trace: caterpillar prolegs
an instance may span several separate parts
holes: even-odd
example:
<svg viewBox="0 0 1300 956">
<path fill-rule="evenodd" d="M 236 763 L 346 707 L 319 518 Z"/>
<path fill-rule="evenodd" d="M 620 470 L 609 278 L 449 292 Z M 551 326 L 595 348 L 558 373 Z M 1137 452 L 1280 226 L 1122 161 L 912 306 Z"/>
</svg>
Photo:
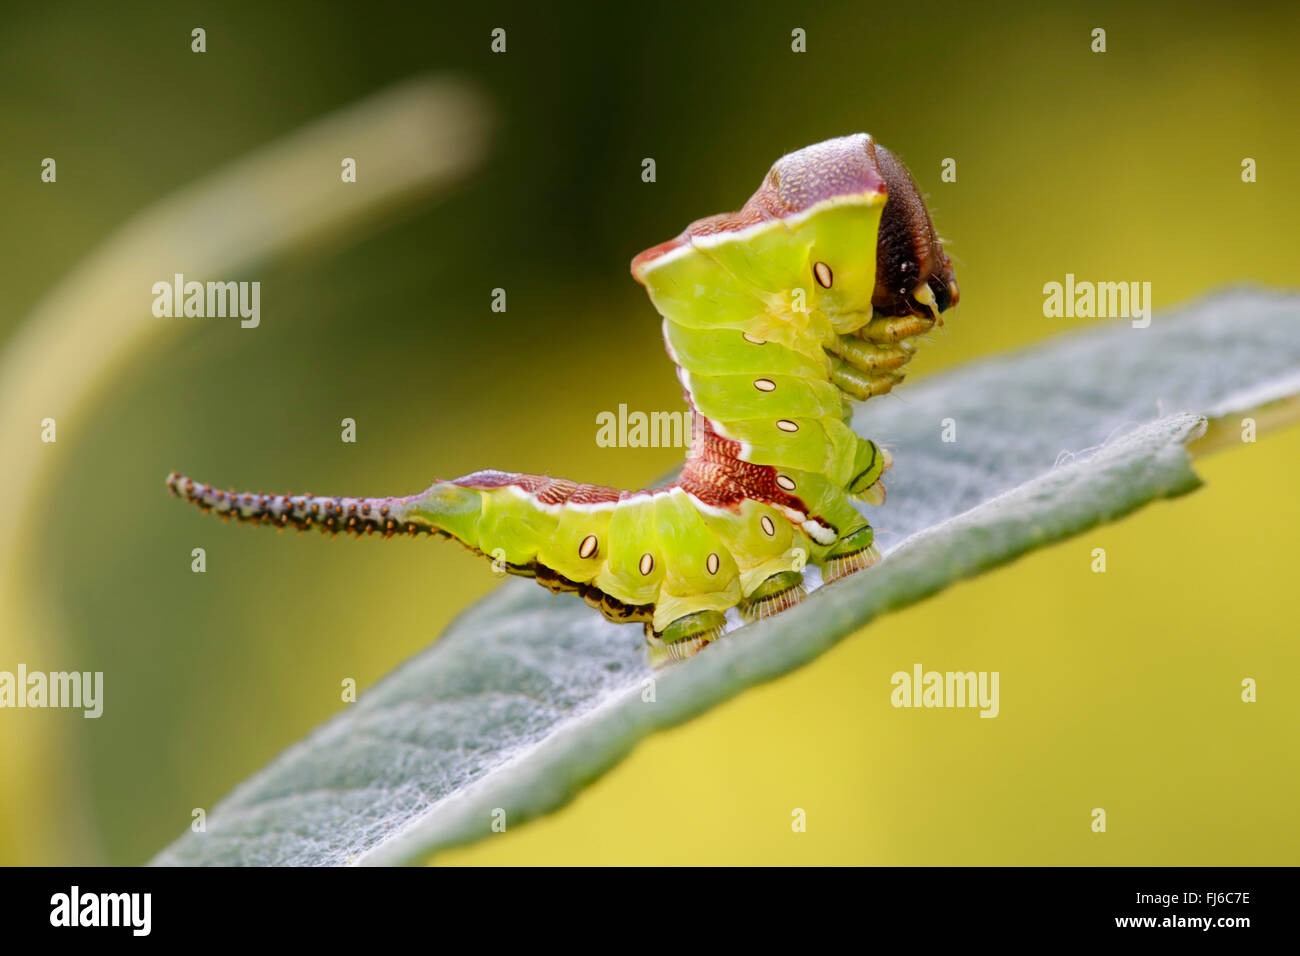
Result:
<svg viewBox="0 0 1300 956">
<path fill-rule="evenodd" d="M 850 429 L 850 402 L 886 393 L 901 381 L 916 339 L 931 329 L 960 294 L 916 183 L 900 161 L 864 133 L 812 145 L 779 159 L 741 210 L 696 221 L 677 237 L 637 255 L 630 268 L 662 316 L 665 343 L 694 416 L 694 439 L 679 479 L 664 489 L 630 492 L 542 476 L 481 471 L 405 497 L 345 498 L 224 492 L 173 473 L 166 481 L 173 492 L 229 519 L 336 532 L 446 536 L 557 592 L 576 592 L 613 622 L 643 622 L 653 663 L 690 657 L 722 634 L 733 607 L 749 620 L 783 610 L 803 597 L 803 569 L 812 564 L 830 581 L 877 562 L 871 527 L 853 501 L 882 504 L 889 453 Z"/>
</svg>

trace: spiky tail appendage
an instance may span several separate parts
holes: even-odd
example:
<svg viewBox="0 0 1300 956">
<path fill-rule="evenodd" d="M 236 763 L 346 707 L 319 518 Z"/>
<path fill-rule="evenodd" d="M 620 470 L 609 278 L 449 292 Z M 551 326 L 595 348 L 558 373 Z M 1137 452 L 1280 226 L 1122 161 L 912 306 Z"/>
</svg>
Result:
<svg viewBox="0 0 1300 956">
<path fill-rule="evenodd" d="M 197 482 L 176 472 L 167 475 L 166 484 L 172 494 L 226 520 L 284 528 L 293 527 L 300 531 L 317 529 L 326 534 L 351 533 L 358 536 L 379 533 L 386 537 L 402 534 L 416 536 L 422 533 L 450 538 L 450 533 L 431 523 L 427 514 L 417 513 L 411 505 L 429 492 L 404 497 L 362 498 L 252 493 L 220 490 L 209 484 Z"/>
</svg>

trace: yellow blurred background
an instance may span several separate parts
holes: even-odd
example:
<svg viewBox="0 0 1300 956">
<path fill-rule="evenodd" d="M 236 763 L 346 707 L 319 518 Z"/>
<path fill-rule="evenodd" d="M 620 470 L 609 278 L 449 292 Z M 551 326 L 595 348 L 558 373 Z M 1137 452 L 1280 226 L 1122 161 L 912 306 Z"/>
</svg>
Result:
<svg viewBox="0 0 1300 956">
<path fill-rule="evenodd" d="M 632 16 L 596 3 L 427 9 L 311 3 L 171 8 L 73 3 L 14 12 L 0 31 L 5 142 L 0 161 L 6 296 L 0 348 L 41 296 L 141 208 L 308 122 L 418 73 L 454 73 L 480 86 L 492 104 L 498 132 L 488 161 L 444 202 L 406 207 L 346 238 L 230 277 L 262 281 L 262 327 L 201 320 L 150 348 L 60 432 L 40 496 L 8 507 L 39 509 L 18 582 L 40 622 L 38 646 L 0 633 L 0 668 L 105 670 L 105 714 L 0 711 L 11 757 L 0 792 L 0 863 L 143 863 L 240 781 L 338 710 L 341 678 L 366 687 L 434 639 L 449 620 L 495 584 L 482 563 L 451 545 L 290 537 L 223 526 L 167 499 L 161 478 L 174 467 L 226 486 L 347 494 L 401 494 L 485 466 L 640 487 L 677 464 L 679 450 L 598 448 L 594 416 L 603 410 L 681 407 L 653 310 L 626 271 L 629 258 L 700 216 L 740 205 L 780 153 L 835 135 L 868 130 L 910 164 L 957 266 L 963 306 L 916 362 L 914 379 L 1083 324 L 1042 317 L 1042 284 L 1065 276 L 1151 282 L 1158 312 L 1242 280 L 1295 289 L 1300 195 L 1294 184 L 1297 7 L 1193 4 L 661 4 Z M 445 863 L 1297 864 L 1296 594 L 1300 428 L 1198 462 L 1206 488 L 1039 553 L 869 627 L 808 667 L 654 739 L 557 815 L 440 858 Z M 1001 716 L 890 708 L 888 675 L 919 662 L 928 668 L 1000 670 Z M 190 573 L 191 548 L 207 548 L 208 573 Z M 44 156 L 58 158 L 58 183 L 39 182 Z M 359 423 L 355 446 L 338 441 L 342 417 Z M 1108 573 L 1090 572 L 1092 548 L 1107 548 Z M 492 28 L 507 29 L 507 53 L 489 52 Z M 1258 681 L 1259 703 L 1239 701 L 1244 677 Z M 1091 832 L 1091 808 L 1107 808 L 1107 833 Z M 189 51 L 193 27 L 207 29 L 207 53 Z M 1242 158 L 1258 161 L 1258 183 L 1241 182 Z M 957 159 L 957 182 L 939 181 L 943 158 Z M 508 290 L 508 312 L 489 310 L 495 287 Z M 1107 30 L 1107 53 L 1090 52 L 1094 27 Z M 807 53 L 790 52 L 792 29 L 806 30 Z M 792 809 L 808 812 L 807 833 L 791 832 Z M 656 159 L 657 182 L 641 182 L 642 158 Z"/>
</svg>

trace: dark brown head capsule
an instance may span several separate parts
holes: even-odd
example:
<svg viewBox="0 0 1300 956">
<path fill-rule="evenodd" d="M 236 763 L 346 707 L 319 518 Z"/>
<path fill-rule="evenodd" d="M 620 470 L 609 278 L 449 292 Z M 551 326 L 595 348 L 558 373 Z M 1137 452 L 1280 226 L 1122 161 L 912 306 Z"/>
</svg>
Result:
<svg viewBox="0 0 1300 956">
<path fill-rule="evenodd" d="M 959 302 L 959 291 L 950 261 L 944 253 L 923 199 L 909 171 L 889 150 L 872 142 L 878 166 L 888 188 L 888 196 L 878 232 L 876 285 L 872 301 L 877 313 L 892 316 L 914 315 L 926 317 L 936 316 Z"/>
</svg>

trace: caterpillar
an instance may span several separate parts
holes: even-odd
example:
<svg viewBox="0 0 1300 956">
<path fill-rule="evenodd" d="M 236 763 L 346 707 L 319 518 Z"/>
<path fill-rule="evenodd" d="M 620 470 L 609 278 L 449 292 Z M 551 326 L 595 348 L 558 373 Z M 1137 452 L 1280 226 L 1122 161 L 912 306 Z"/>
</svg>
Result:
<svg viewBox="0 0 1300 956">
<path fill-rule="evenodd" d="M 676 237 L 636 255 L 630 269 L 662 317 L 663 337 L 694 421 L 693 440 L 678 480 L 661 489 L 626 491 L 539 475 L 479 471 L 404 497 L 349 498 L 226 492 L 173 472 L 165 481 L 172 493 L 224 518 L 322 532 L 448 537 L 557 593 L 575 592 L 612 622 L 642 622 L 652 664 L 690 658 L 724 633 L 728 610 L 749 621 L 785 610 L 804 597 L 803 570 L 813 564 L 828 582 L 869 567 L 880 559 L 871 526 L 853 503 L 883 504 L 890 454 L 850 429 L 850 403 L 886 393 L 899 384 L 917 343 L 959 299 L 958 285 L 916 184 L 901 160 L 861 132 L 807 147 L 780 158 L 741 210 L 695 221 Z"/>
</svg>

